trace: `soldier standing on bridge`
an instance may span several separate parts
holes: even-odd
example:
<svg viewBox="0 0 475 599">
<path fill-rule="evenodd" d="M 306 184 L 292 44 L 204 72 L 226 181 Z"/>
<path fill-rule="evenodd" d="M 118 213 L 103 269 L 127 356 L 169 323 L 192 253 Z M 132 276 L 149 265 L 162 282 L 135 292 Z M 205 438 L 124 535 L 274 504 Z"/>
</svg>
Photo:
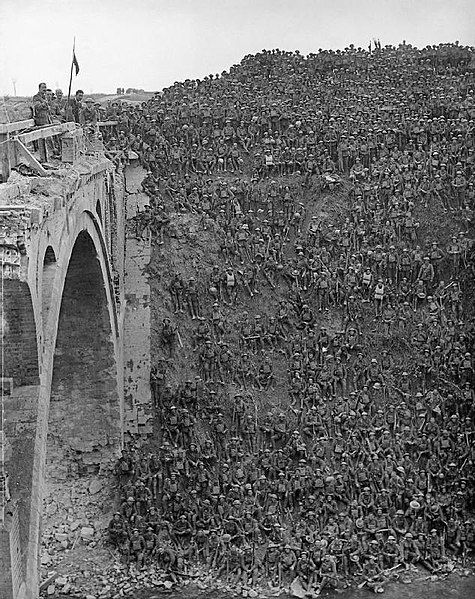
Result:
<svg viewBox="0 0 475 599">
<path fill-rule="evenodd" d="M 46 93 L 47 87 L 45 83 L 40 83 L 38 93 L 33 96 L 33 116 L 35 121 L 35 125 L 39 126 L 43 126 L 51 123 L 50 106 L 47 100 Z"/>
<path fill-rule="evenodd" d="M 80 114 L 83 107 L 82 101 L 83 101 L 84 94 L 83 90 L 77 90 L 74 98 L 69 100 L 69 105 L 67 115 L 67 120 L 69 121 L 73 120 L 77 123 L 80 123 Z"/>
<path fill-rule="evenodd" d="M 51 109 L 52 117 L 55 122 L 63 123 L 66 119 L 66 100 L 61 89 L 56 89 L 54 96 L 51 103 Z"/>
<path fill-rule="evenodd" d="M 85 106 L 82 107 L 79 112 L 79 120 L 80 124 L 94 131 L 96 127 L 98 119 L 97 111 L 95 107 L 93 98 L 88 97 L 85 101 Z"/>
</svg>

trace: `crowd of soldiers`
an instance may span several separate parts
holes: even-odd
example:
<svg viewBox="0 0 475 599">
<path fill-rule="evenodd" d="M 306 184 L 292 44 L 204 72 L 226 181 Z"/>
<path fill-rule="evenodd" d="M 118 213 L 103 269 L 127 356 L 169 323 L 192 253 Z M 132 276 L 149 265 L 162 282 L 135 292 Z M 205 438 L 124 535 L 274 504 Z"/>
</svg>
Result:
<svg viewBox="0 0 475 599">
<path fill-rule="evenodd" d="M 138 235 L 164 246 L 172 213 L 192 213 L 205 224 L 212 222 L 222 250 L 216 265 L 191 277 L 176 272 L 168 284 L 173 313 L 161 323 L 162 356 L 153 369 L 151 381 L 158 435 L 147 451 L 134 442 L 124 450 L 116 469 L 123 500 L 109 527 L 110 541 L 128 563 L 140 568 L 157 565 L 177 580 L 198 562 L 228 580 L 248 587 L 265 580 L 274 586 L 287 586 L 297 577 L 303 590 L 319 594 L 324 587 L 341 588 L 355 577 L 378 592 L 392 569 L 419 566 L 436 573 L 454 558 L 464 563 L 475 548 L 474 491 L 474 380 L 473 253 L 475 76 L 469 65 L 474 50 L 455 43 L 417 49 L 407 45 L 323 51 L 305 57 L 296 52 L 262 51 L 222 74 L 176 84 L 138 107 L 116 106 L 117 127 L 108 147 L 135 150 L 147 172 L 143 185 L 151 205 L 135 218 Z M 177 322 L 186 317 L 192 325 L 196 376 L 174 387 L 167 378 L 184 344 Z M 249 315 L 256 297 L 273 298 L 264 314 Z M 285 409 L 272 407 L 272 396 L 285 389 Z"/>
</svg>

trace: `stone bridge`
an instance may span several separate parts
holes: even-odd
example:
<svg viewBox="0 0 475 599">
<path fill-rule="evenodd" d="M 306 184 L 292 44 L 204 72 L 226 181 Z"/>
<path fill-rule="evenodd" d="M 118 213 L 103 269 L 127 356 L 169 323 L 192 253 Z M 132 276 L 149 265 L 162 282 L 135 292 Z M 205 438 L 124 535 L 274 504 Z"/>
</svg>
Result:
<svg viewBox="0 0 475 599">
<path fill-rule="evenodd" d="M 125 434 L 149 434 L 149 334 L 148 287 L 138 280 L 142 274 L 136 270 L 132 273 L 136 280 L 126 280 L 126 266 L 132 252 L 145 265 L 147 261 L 147 247 L 140 248 L 126 237 L 127 201 L 134 207 L 146 201 L 139 189 L 141 167 L 119 169 L 96 147 L 93 152 L 82 151 L 68 164 L 59 162 L 54 170 L 40 170 L 27 176 L 12 172 L 6 182 L 0 185 L 0 223 L 2 358 L 2 417 L 0 429 L 0 599 L 37 598 L 42 510 L 46 478 L 64 479 L 109 472 L 123 444 Z M 124 342 L 124 330 L 142 327 L 140 342 Z M 124 191 L 125 172 L 129 173 L 129 192 Z M 72 135 L 70 125 L 58 135 Z M 137 297 L 136 291 L 143 284 L 142 296 Z"/>
</svg>

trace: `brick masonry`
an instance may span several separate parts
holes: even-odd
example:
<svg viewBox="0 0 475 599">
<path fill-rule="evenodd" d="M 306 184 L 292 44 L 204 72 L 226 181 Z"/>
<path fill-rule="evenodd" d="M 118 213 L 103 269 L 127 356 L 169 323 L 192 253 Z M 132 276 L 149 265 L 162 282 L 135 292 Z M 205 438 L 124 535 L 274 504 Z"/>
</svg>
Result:
<svg viewBox="0 0 475 599">
<path fill-rule="evenodd" d="M 3 347 L 4 359 L 4 377 L 13 377 L 14 387 L 25 385 L 37 385 L 39 381 L 36 326 L 32 306 L 32 301 L 28 283 L 17 279 L 3 279 L 3 303 L 4 331 Z"/>
<path fill-rule="evenodd" d="M 5 434 L 11 445 L 11 451 L 6 457 L 6 468 L 9 475 L 11 496 L 15 499 L 15 505 L 21 515 L 21 524 L 20 531 L 23 547 L 27 545 L 29 503 L 32 481 L 32 462 L 31 457 L 34 450 L 39 382 L 37 339 L 32 300 L 28 283 L 17 279 L 3 279 L 3 290 L 4 337 L 3 341 L 4 361 L 4 377 L 13 378 L 13 393 L 4 399 L 5 422 Z"/>
<path fill-rule="evenodd" d="M 9 513 L 4 523 L 0 528 L 0 598 L 19 597 L 21 588 L 23 584 L 24 573 L 23 570 L 20 543 L 18 511 L 15 508 L 12 513 Z"/>
</svg>

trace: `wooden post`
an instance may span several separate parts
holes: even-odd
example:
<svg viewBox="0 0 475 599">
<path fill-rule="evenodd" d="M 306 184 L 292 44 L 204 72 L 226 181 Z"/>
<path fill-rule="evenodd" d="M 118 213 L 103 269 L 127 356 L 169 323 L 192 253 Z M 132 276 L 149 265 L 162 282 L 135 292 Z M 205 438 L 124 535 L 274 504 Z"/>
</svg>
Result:
<svg viewBox="0 0 475 599">
<path fill-rule="evenodd" d="M 10 157 L 9 150 L 10 142 L 8 139 L 8 134 L 4 134 L 0 133 L 0 163 L 2 175 L 2 181 L 7 183 L 10 173 Z"/>
<path fill-rule="evenodd" d="M 42 163 L 46 163 L 48 159 L 47 155 L 46 144 L 46 140 L 44 139 L 39 139 L 38 142 L 38 147 L 40 159 L 41 164 Z"/>
<path fill-rule="evenodd" d="M 15 139 L 15 150 L 18 156 L 22 158 L 30 168 L 34 169 L 40 176 L 48 176 L 49 172 L 45 170 L 41 164 L 25 146 L 19 139 Z M 39 141 L 45 141 L 44 139 Z"/>
</svg>

